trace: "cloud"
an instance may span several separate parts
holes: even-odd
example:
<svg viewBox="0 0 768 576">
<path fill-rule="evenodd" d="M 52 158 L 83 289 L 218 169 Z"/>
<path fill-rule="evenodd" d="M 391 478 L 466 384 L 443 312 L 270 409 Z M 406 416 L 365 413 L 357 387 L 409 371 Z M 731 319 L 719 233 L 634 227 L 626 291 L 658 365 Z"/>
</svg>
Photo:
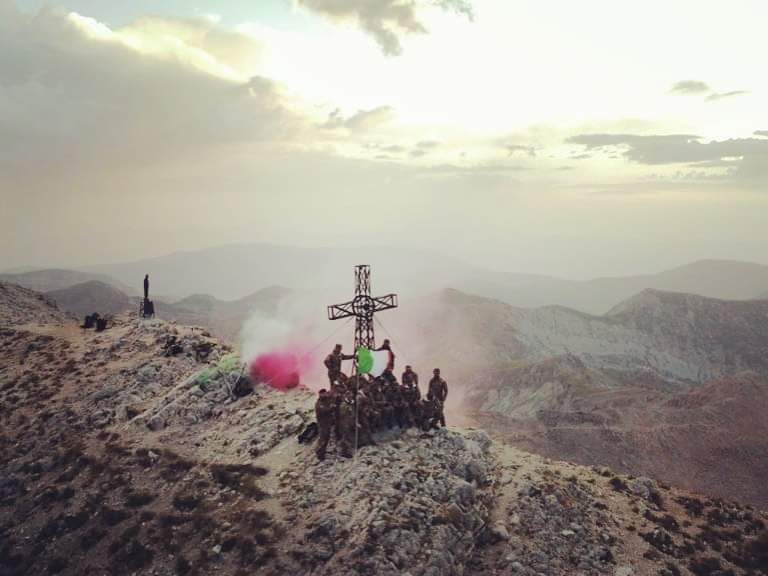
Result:
<svg viewBox="0 0 768 576">
<path fill-rule="evenodd" d="M 749 94 L 749 91 L 741 90 L 732 91 L 721 93 L 716 93 L 714 92 L 708 96 L 707 95 L 706 101 L 715 101 L 730 97 Z"/>
<path fill-rule="evenodd" d="M 693 80 L 686 80 L 684 81 L 680 81 L 674 84 L 670 90 L 671 93 L 682 94 L 703 94 L 711 91 L 711 88 L 705 82 Z"/>
<path fill-rule="evenodd" d="M 768 137 L 768 130 L 758 130 L 753 132 L 754 135 L 760 137 Z"/>
<path fill-rule="evenodd" d="M 395 112 L 393 108 L 389 106 L 381 106 L 368 110 L 361 110 L 347 118 L 343 117 L 340 109 L 333 110 L 323 127 L 332 129 L 345 128 L 354 132 L 360 132 L 367 131 L 389 122 L 394 118 Z"/>
<path fill-rule="evenodd" d="M 305 121 L 290 112 L 284 103 L 278 86 L 266 78 L 227 79 L 204 70 L 172 49 L 152 48 L 137 35 L 125 36 L 91 20 L 44 11 L 34 17 L 13 13 L 0 22 L 0 154 L 0 166 L 13 171 L 28 170 L 44 160 L 47 173 L 75 172 L 79 169 L 117 170 L 179 157 L 194 150 L 210 149 L 238 142 L 268 142 L 290 140 L 305 129 Z M 220 31 L 219 46 L 227 42 L 226 34 Z M 176 46 L 184 42 L 174 43 L 166 36 L 163 41 Z M 135 46 L 127 45 L 126 38 L 131 38 Z M 236 46 L 243 40 L 233 36 Z M 187 48 L 193 40 L 187 36 Z"/>
<path fill-rule="evenodd" d="M 432 149 L 438 147 L 440 144 L 440 142 L 432 140 L 423 140 L 416 143 L 415 147 L 422 149 Z"/>
<path fill-rule="evenodd" d="M 471 21 L 473 17 L 473 10 L 470 2 L 466 0 L 435 0 L 431 1 L 417 0 L 298 0 L 299 5 L 338 21 L 352 21 L 374 38 L 386 55 L 396 55 L 402 52 L 401 37 L 408 34 L 425 34 L 428 30 L 417 14 L 419 7 L 435 6 L 467 16 Z"/>
<path fill-rule="evenodd" d="M 707 94 L 706 101 L 711 102 L 741 95 L 749 94 L 749 91 L 743 90 L 735 90 L 724 92 L 716 92 L 705 82 L 693 80 L 686 80 L 675 83 L 670 90 L 670 93 L 682 95 L 702 95 Z"/>
<path fill-rule="evenodd" d="M 699 136 L 687 134 L 653 135 L 621 134 L 582 134 L 567 139 L 568 143 L 580 145 L 589 150 L 599 150 L 608 151 L 618 148 L 626 159 L 641 164 L 649 165 L 686 164 L 702 167 L 729 167 L 726 177 L 743 182 L 764 182 L 768 177 L 768 140 L 760 138 L 736 138 L 724 140 L 705 141 Z"/>
<path fill-rule="evenodd" d="M 530 157 L 536 157 L 536 151 L 535 147 L 531 146 L 522 145 L 516 144 L 504 144 L 504 148 L 508 151 L 509 156 L 512 156 L 518 153 L 524 154 Z"/>
</svg>

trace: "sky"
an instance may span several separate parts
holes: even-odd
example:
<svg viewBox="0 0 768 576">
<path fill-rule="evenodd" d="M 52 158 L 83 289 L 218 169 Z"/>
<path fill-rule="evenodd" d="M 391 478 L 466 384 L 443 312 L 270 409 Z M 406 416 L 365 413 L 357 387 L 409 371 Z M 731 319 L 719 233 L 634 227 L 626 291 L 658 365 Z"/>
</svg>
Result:
<svg viewBox="0 0 768 576">
<path fill-rule="evenodd" d="M 388 245 L 439 252 L 494 269 L 580 278 L 656 271 L 706 257 L 768 262 L 768 78 L 765 74 L 767 4 L 762 1 L 662 2 L 475 0 L 280 0 L 197 2 L 182 1 L 0 0 L 0 269 L 31 266 L 71 267 L 141 258 L 232 243 L 264 242 L 304 246 Z"/>
</svg>

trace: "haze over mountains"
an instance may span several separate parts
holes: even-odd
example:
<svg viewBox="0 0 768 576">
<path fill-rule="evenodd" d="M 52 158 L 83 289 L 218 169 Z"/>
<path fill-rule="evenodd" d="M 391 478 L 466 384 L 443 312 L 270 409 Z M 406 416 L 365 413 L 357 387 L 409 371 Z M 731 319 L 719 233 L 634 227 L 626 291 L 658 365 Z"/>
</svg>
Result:
<svg viewBox="0 0 768 576">
<path fill-rule="evenodd" d="M 46 283 L 41 281 L 42 272 L 0 277 L 4 280 L 42 291 L 54 290 L 93 279 L 111 283 L 131 295 L 140 288 L 144 274 L 150 274 L 153 294 L 172 301 L 195 294 L 208 294 L 222 300 L 236 300 L 268 286 L 282 286 L 296 292 L 316 292 L 320 304 L 330 298 L 346 298 L 353 289 L 353 265 L 364 263 L 373 265 L 373 293 L 397 292 L 405 298 L 422 295 L 449 288 L 496 299 L 521 307 L 559 305 L 594 314 L 603 314 L 619 303 L 647 288 L 696 294 L 720 299 L 752 299 L 768 295 L 768 265 L 724 260 L 703 260 L 654 274 L 576 281 L 534 274 L 499 272 L 476 267 L 468 263 L 439 254 L 384 247 L 334 248 L 304 248 L 263 244 L 242 244 L 224 246 L 191 252 L 181 252 L 139 261 L 93 266 L 83 270 L 87 275 L 69 283 L 59 276 Z"/>
</svg>

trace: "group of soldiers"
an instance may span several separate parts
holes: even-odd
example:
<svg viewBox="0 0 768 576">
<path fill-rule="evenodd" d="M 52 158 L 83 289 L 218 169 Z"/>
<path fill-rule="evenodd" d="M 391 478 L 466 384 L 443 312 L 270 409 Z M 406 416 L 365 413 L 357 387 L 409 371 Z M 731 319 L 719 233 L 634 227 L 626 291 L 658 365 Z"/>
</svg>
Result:
<svg viewBox="0 0 768 576">
<path fill-rule="evenodd" d="M 346 376 L 342 370 L 342 361 L 353 359 L 352 355 L 343 354 L 341 345 L 337 344 L 332 352 L 325 359 L 330 388 L 320 390 L 315 407 L 318 429 L 316 453 L 319 460 L 323 460 L 332 435 L 343 457 L 352 457 L 354 446 L 376 445 L 371 433 L 381 430 L 415 427 L 425 431 L 445 425 L 444 405 L 448 392 L 447 383 L 441 376 L 439 367 L 433 370 L 433 376 L 429 383 L 426 398 L 422 398 L 418 375 L 410 366 L 406 366 L 399 384 L 394 374 L 394 355 L 391 351 L 389 340 L 385 340 L 380 350 L 388 350 L 390 360 L 384 372 L 378 378 L 367 375 Z"/>
</svg>

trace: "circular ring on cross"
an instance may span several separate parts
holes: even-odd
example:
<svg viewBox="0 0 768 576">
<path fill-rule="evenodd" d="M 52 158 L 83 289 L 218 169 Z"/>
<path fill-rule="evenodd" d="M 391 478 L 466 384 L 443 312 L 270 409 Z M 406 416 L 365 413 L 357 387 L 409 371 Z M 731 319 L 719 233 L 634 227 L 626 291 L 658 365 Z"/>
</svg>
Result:
<svg viewBox="0 0 768 576">
<path fill-rule="evenodd" d="M 356 295 L 352 303 L 352 308 L 356 316 L 369 318 L 373 316 L 375 309 L 374 301 L 370 296 L 364 295 Z"/>
</svg>

